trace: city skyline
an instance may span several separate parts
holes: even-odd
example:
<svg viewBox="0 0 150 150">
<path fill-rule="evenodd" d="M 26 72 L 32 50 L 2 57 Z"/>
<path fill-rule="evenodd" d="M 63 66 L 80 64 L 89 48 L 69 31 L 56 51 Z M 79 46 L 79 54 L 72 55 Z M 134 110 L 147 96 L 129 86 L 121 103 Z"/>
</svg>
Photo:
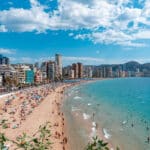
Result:
<svg viewBox="0 0 150 150">
<path fill-rule="evenodd" d="M 130 61 L 137 61 L 141 63 L 145 63 L 150 62 L 150 38 L 149 34 L 150 22 L 149 16 L 150 10 L 149 0 L 128 0 L 124 1 L 120 0 L 112 0 L 114 1 L 106 0 L 95 0 L 91 1 L 87 0 L 45 0 L 47 1 L 39 0 L 26 0 L 21 3 L 17 0 L 9 1 L 8 0 L 4 1 L 0 0 L 1 5 L 0 8 L 0 53 L 10 58 L 11 63 L 20 63 L 18 62 L 28 63 L 47 60 L 51 59 L 54 60 L 54 54 L 59 53 L 63 55 L 63 66 L 77 62 L 81 62 L 87 65 L 114 64 L 123 63 Z M 80 12 L 76 11 L 80 9 Z"/>
<path fill-rule="evenodd" d="M 25 63 L 21 62 L 17 64 L 11 64 L 8 57 L 6 57 L 2 55 L 0 55 L 0 90 L 3 91 L 8 91 L 12 89 L 19 89 L 26 86 L 34 85 L 45 84 L 53 82 L 62 82 L 66 80 L 72 80 L 76 81 L 76 79 L 83 79 L 106 78 L 117 78 L 138 77 L 150 77 L 150 63 L 141 64 L 137 62 L 133 61 L 128 62 L 123 64 L 113 64 L 109 65 L 105 64 L 101 65 L 87 65 L 80 62 L 75 62 L 67 66 L 63 67 L 63 58 L 61 54 L 55 54 L 55 60 L 47 59 L 49 60 L 43 61 L 40 65 L 37 61 L 34 65 L 34 63 Z"/>
</svg>

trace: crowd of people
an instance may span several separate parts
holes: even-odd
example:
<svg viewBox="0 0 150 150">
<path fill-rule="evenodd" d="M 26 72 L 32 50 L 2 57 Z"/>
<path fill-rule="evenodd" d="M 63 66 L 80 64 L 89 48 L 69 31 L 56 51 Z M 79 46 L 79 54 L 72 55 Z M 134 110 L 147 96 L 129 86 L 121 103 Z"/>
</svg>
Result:
<svg viewBox="0 0 150 150">
<path fill-rule="evenodd" d="M 0 129 L 11 128 L 13 128 L 14 129 L 19 127 L 26 118 L 27 116 L 31 114 L 35 107 L 36 107 L 44 100 L 47 95 L 54 91 L 57 86 L 59 86 L 59 84 L 56 85 L 50 84 L 46 85 L 42 85 L 44 86 L 30 88 L 18 91 L 17 92 L 3 98 L 1 98 L 0 107 Z"/>
</svg>

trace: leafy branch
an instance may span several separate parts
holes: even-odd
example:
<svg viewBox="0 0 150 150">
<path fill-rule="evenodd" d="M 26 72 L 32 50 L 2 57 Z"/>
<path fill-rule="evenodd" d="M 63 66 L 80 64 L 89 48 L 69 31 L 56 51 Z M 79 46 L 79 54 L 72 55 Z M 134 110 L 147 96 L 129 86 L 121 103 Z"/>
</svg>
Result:
<svg viewBox="0 0 150 150">
<path fill-rule="evenodd" d="M 106 143 L 102 140 L 98 139 L 98 137 L 94 137 L 92 141 L 93 142 L 88 143 L 88 144 L 85 150 L 110 150 L 107 145 L 109 144 L 107 143 Z M 117 146 L 117 149 L 115 150 L 120 150 Z"/>
<path fill-rule="evenodd" d="M 0 150 L 4 150 L 7 149 L 5 148 L 10 149 L 6 147 L 6 142 L 11 142 L 16 146 L 16 150 L 22 148 L 24 150 L 44 150 L 49 149 L 51 148 L 51 144 L 52 144 L 49 139 L 51 136 L 50 127 L 50 123 L 48 122 L 44 125 L 39 127 L 39 130 L 31 137 L 29 136 L 25 133 L 24 133 L 16 138 L 16 140 L 11 140 L 7 139 L 3 133 L 0 133 Z"/>
</svg>

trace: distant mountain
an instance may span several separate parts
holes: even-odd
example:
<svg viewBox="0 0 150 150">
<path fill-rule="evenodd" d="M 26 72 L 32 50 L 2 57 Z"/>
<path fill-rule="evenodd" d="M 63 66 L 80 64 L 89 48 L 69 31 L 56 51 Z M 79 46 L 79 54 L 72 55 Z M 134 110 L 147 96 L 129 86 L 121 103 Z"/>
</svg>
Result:
<svg viewBox="0 0 150 150">
<path fill-rule="evenodd" d="M 97 66 L 95 65 L 88 65 L 84 67 L 86 68 L 87 67 L 91 67 L 93 70 L 104 67 L 112 67 L 113 71 L 118 71 L 116 70 L 121 69 L 125 71 L 132 71 L 136 72 L 138 68 L 139 69 L 141 70 L 139 71 L 147 70 L 145 71 L 150 71 L 150 63 L 140 64 L 139 62 L 133 61 L 129 61 L 129 62 L 122 64 L 107 64 L 109 65 L 103 64 Z"/>
<path fill-rule="evenodd" d="M 150 63 L 146 63 L 142 65 L 142 69 L 150 70 Z"/>
<path fill-rule="evenodd" d="M 126 70 L 131 71 L 137 71 L 135 70 L 139 68 L 140 70 L 141 68 L 141 64 L 135 61 L 131 61 L 124 64 L 124 65 L 126 69 Z"/>
</svg>

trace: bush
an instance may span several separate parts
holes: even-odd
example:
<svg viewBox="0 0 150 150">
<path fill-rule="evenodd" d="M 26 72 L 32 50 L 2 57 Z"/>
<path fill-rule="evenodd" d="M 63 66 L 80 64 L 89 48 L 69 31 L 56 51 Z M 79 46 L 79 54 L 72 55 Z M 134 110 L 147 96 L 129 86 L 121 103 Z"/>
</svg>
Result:
<svg viewBox="0 0 150 150">
<path fill-rule="evenodd" d="M 40 126 L 38 131 L 31 137 L 29 136 L 25 133 L 24 133 L 21 135 L 17 137 L 15 141 L 13 140 L 11 140 L 7 139 L 3 133 L 0 133 L 0 150 L 3 150 L 10 149 L 6 147 L 6 142 L 8 142 L 8 141 L 13 143 L 17 148 L 16 149 L 22 148 L 24 150 L 44 150 L 49 149 L 51 148 L 51 144 L 52 144 L 49 139 L 51 135 L 50 130 L 50 125 L 48 121 L 44 126 Z"/>
<path fill-rule="evenodd" d="M 96 138 L 93 138 L 92 142 L 88 143 L 87 148 L 86 146 L 86 150 L 111 150 L 107 147 L 108 143 L 106 143 L 102 140 L 98 139 L 98 137 L 94 137 Z M 116 150 L 121 150 L 118 148 L 118 146 Z"/>
</svg>

